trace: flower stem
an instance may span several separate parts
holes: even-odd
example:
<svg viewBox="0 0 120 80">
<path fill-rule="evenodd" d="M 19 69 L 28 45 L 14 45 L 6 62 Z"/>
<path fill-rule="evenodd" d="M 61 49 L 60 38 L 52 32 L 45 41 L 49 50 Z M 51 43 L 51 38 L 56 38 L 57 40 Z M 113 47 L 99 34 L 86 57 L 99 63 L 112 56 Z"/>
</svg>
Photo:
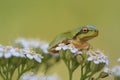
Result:
<svg viewBox="0 0 120 80">
<path fill-rule="evenodd" d="M 72 74 L 73 74 L 71 70 L 69 70 L 69 80 L 72 80 Z"/>
<path fill-rule="evenodd" d="M 80 80 L 84 80 L 85 79 L 84 70 L 83 72 L 84 66 L 82 64 L 81 69 L 81 76 Z"/>
<path fill-rule="evenodd" d="M 20 77 L 26 72 L 30 70 L 36 66 L 29 66 L 31 67 L 26 67 L 26 69 L 22 70 L 24 71 L 19 72 L 17 79 L 18 80 L 20 80 Z"/>
<path fill-rule="evenodd" d="M 68 65 L 66 66 L 68 66 L 69 76 L 69 80 L 72 80 L 72 76 L 73 72 L 71 68 L 71 64 L 69 63 L 72 61 L 68 61 Z"/>
<path fill-rule="evenodd" d="M 70 61 L 63 60 L 65 64 L 67 67 L 69 74 L 69 80 L 72 80 L 73 70 L 71 68 Z"/>
</svg>

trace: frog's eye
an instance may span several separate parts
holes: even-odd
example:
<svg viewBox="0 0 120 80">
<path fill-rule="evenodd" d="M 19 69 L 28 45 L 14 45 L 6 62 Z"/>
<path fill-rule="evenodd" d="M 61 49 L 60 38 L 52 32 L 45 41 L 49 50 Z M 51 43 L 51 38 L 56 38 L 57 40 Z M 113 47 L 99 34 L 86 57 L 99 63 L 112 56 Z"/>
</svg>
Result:
<svg viewBox="0 0 120 80">
<path fill-rule="evenodd" d="M 82 31 L 83 33 L 87 33 L 89 31 L 88 28 L 83 28 Z"/>
</svg>

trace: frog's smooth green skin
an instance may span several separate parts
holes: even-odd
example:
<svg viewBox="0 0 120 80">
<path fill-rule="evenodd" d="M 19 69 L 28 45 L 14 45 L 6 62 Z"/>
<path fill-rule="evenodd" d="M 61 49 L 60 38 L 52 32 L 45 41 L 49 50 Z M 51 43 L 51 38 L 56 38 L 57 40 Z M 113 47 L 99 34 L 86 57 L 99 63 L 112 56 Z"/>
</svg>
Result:
<svg viewBox="0 0 120 80">
<path fill-rule="evenodd" d="M 79 27 L 75 29 L 61 34 L 56 37 L 50 44 L 48 50 L 51 52 L 55 53 L 58 51 L 55 51 L 55 47 L 60 43 L 65 43 L 66 44 L 73 43 L 77 48 L 81 49 L 85 47 L 87 46 L 85 45 L 88 45 L 87 41 L 97 36 L 98 35 L 98 31 L 96 27 L 91 25 L 84 25 L 86 26 Z"/>
</svg>

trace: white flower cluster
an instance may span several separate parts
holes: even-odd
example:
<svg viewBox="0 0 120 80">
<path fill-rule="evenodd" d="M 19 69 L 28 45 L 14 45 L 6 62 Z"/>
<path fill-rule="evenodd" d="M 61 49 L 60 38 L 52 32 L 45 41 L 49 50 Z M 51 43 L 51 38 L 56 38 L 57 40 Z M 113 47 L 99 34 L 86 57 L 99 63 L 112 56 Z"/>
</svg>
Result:
<svg viewBox="0 0 120 80">
<path fill-rule="evenodd" d="M 41 62 L 41 61 L 43 57 L 40 55 L 29 49 L 21 49 L 15 48 L 11 46 L 4 46 L 0 45 L 0 58 L 4 57 L 5 58 L 10 58 L 14 56 L 15 57 L 19 57 L 24 58 L 33 59 L 37 61 L 37 62 Z"/>
<path fill-rule="evenodd" d="M 36 53 L 28 48 L 27 49 L 23 49 L 24 53 L 24 55 L 28 58 L 32 60 L 33 59 L 40 63 L 41 63 L 43 57 L 39 54 Z"/>
<path fill-rule="evenodd" d="M 115 76 L 119 76 L 120 78 L 120 66 L 116 66 L 112 68 L 112 72 Z"/>
<path fill-rule="evenodd" d="M 75 48 L 75 47 L 73 44 L 69 44 L 67 45 L 63 43 L 59 44 L 58 45 L 58 46 L 54 49 L 58 51 L 62 49 L 65 50 L 69 49 L 72 53 L 81 54 L 82 54 L 81 50 L 80 52 L 79 49 Z"/>
<path fill-rule="evenodd" d="M 48 53 L 48 50 L 47 49 L 49 45 L 49 43 L 37 40 L 33 40 L 33 39 L 28 40 L 24 38 L 19 38 L 15 40 L 14 43 L 16 45 L 20 45 L 24 48 L 35 48 L 42 49 L 44 53 Z"/>
<path fill-rule="evenodd" d="M 109 63 L 109 61 L 107 56 L 106 56 L 99 50 L 94 51 L 90 50 L 89 52 L 88 50 L 88 54 L 89 56 L 87 60 L 89 61 L 93 61 L 95 64 L 105 63 L 107 66 Z"/>
<path fill-rule="evenodd" d="M 24 74 L 22 77 L 22 80 L 62 80 L 55 74 L 50 76 L 46 76 L 43 74 L 39 75 L 32 73 L 26 73 L 28 74 Z"/>
</svg>

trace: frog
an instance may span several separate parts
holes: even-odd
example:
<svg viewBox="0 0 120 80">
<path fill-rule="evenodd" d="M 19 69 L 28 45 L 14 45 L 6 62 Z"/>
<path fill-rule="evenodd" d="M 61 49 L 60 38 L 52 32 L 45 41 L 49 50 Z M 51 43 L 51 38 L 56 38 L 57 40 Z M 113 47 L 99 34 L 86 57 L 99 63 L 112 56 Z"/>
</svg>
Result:
<svg viewBox="0 0 120 80">
<path fill-rule="evenodd" d="M 80 50 L 84 50 L 84 49 L 88 50 L 92 47 L 91 46 L 88 42 L 90 40 L 98 36 L 99 31 L 98 30 L 96 26 L 90 25 L 83 25 L 83 26 L 75 28 L 75 29 L 67 31 L 67 32 L 62 33 L 57 36 L 56 37 L 53 41 L 49 44 L 48 51 L 53 53 L 57 53 L 60 52 L 55 49 L 59 44 L 60 44 L 64 43 L 65 45 L 72 44 L 76 47 L 75 48 L 79 49 Z"/>
</svg>

